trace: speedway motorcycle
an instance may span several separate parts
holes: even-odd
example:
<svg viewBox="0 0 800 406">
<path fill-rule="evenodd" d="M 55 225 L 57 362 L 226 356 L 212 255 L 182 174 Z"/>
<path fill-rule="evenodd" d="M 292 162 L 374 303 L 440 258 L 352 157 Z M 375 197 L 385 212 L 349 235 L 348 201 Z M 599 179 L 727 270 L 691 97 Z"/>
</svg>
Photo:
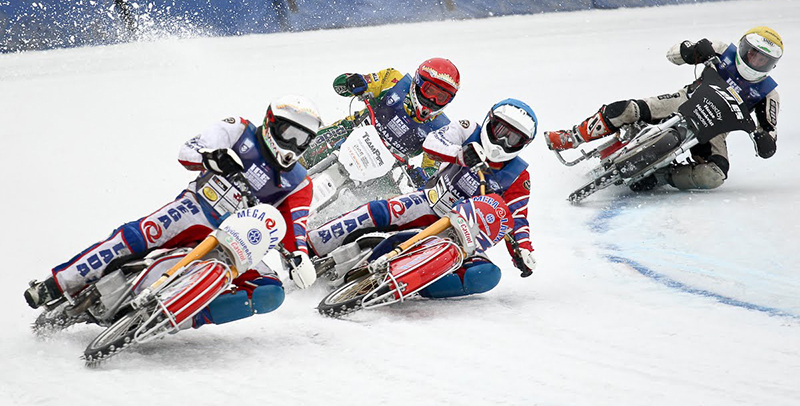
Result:
<svg viewBox="0 0 800 406">
<path fill-rule="evenodd" d="M 314 259 L 319 278 L 341 285 L 328 294 L 318 305 L 318 311 L 323 315 L 337 317 L 363 309 L 371 309 L 402 302 L 443 277 L 459 269 L 467 257 L 484 251 L 504 239 L 508 240 L 516 250 L 520 249 L 509 233 L 513 228 L 513 219 L 507 206 L 499 194 L 483 194 L 460 201 L 452 209 L 433 224 L 420 231 L 409 231 L 397 233 L 370 233 L 338 248 L 326 256 Z M 515 265 L 522 270 L 522 277 L 530 276 L 531 271 L 515 260 Z M 483 178 L 481 189 L 486 188 Z"/>
<path fill-rule="evenodd" d="M 141 259 L 126 262 L 118 266 L 109 266 L 103 276 L 73 297 L 66 297 L 47 306 L 34 323 L 34 332 L 40 335 L 49 334 L 81 322 L 96 324 L 105 328 L 86 348 L 83 355 L 87 366 L 92 367 L 133 345 L 149 342 L 191 326 L 192 318 L 218 296 L 231 288 L 232 281 L 242 272 L 261 260 L 270 249 L 278 249 L 287 254 L 279 244 L 287 228 L 280 212 L 272 206 L 259 203 L 246 186 L 246 181 L 241 174 L 235 174 L 231 183 L 219 176 L 215 184 L 226 182 L 225 191 L 220 190 L 220 196 L 230 194 L 242 200 L 241 209 L 232 213 L 204 240 L 193 248 L 185 248 L 158 250 Z"/>
<path fill-rule="evenodd" d="M 568 200 L 572 203 L 577 203 L 596 192 L 612 185 L 631 185 L 670 165 L 673 161 L 696 145 L 705 143 L 720 134 L 737 130 L 752 132 L 755 126 L 745 102 L 731 86 L 723 80 L 713 67 L 718 58 L 711 58 L 702 73 L 699 85 L 686 102 L 679 107 L 678 112 L 656 125 L 639 123 L 625 126 L 609 140 L 589 152 L 580 149 L 581 156 L 571 161 L 565 158 L 560 151 L 554 151 L 561 163 L 567 166 L 573 166 L 579 162 L 598 157 L 600 163 L 588 173 L 593 179 L 569 195 Z"/>
</svg>

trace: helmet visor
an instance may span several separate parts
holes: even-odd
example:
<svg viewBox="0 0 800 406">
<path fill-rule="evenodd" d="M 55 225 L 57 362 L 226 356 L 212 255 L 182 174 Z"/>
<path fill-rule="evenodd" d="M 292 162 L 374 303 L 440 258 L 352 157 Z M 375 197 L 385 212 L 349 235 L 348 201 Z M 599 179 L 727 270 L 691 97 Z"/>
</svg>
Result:
<svg viewBox="0 0 800 406">
<path fill-rule="evenodd" d="M 311 141 L 316 135 L 316 133 L 287 119 L 270 114 L 268 114 L 264 124 L 269 128 L 270 133 L 275 141 L 280 147 L 294 152 L 300 154 L 306 149 Z"/>
<path fill-rule="evenodd" d="M 516 152 L 520 150 L 532 140 L 527 134 L 498 118 L 491 113 L 487 126 L 487 133 L 491 142 L 496 145 L 501 146 L 505 152 Z"/>
<path fill-rule="evenodd" d="M 434 83 L 423 79 L 418 74 L 415 78 L 416 87 L 415 88 L 416 94 L 421 104 L 433 110 L 437 110 L 444 107 L 454 98 L 454 94 L 440 87 Z"/>
<path fill-rule="evenodd" d="M 775 57 L 769 54 L 767 50 L 763 49 L 758 46 L 753 44 L 746 37 L 741 40 L 738 50 L 740 59 L 749 67 L 759 72 L 766 73 L 772 70 L 776 65 L 780 57 Z"/>
</svg>

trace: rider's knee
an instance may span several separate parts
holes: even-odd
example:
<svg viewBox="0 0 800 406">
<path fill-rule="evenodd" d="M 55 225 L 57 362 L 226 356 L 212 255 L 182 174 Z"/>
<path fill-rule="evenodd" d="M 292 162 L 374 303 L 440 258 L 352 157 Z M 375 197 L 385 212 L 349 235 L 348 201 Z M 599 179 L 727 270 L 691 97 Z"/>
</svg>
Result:
<svg viewBox="0 0 800 406">
<path fill-rule="evenodd" d="M 481 261 L 465 266 L 463 281 L 465 294 L 471 294 L 484 293 L 492 289 L 498 285 L 501 278 L 501 270 L 494 264 L 487 261 Z"/>
<path fill-rule="evenodd" d="M 285 298 L 284 288 L 280 285 L 263 285 L 254 289 L 250 298 L 245 290 L 240 290 L 230 294 L 223 294 L 214 299 L 202 313 L 195 317 L 194 327 L 199 327 L 204 324 L 223 324 L 249 317 L 255 314 L 267 313 L 276 310 L 283 302 Z"/>
<path fill-rule="evenodd" d="M 673 170 L 669 179 L 670 184 L 679 189 L 713 189 L 722 185 L 726 178 L 726 173 L 721 167 L 727 167 L 727 161 L 718 163 L 713 160 L 710 160 L 705 163 L 694 165 L 680 165 Z"/>
<path fill-rule="evenodd" d="M 651 118 L 650 109 L 648 105 L 643 100 L 622 100 L 610 104 L 606 106 L 603 112 L 605 120 L 613 126 L 618 128 L 626 124 L 631 124 L 641 120 L 642 121 L 649 122 Z"/>
</svg>

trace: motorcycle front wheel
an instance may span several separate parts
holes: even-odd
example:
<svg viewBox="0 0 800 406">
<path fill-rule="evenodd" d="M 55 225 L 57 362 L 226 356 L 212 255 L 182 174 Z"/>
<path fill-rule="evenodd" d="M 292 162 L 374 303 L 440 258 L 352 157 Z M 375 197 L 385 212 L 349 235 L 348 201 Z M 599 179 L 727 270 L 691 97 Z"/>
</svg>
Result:
<svg viewBox="0 0 800 406">
<path fill-rule="evenodd" d="M 134 343 L 134 337 L 137 331 L 148 319 L 151 312 L 146 308 L 142 308 L 131 312 L 125 315 L 98 335 L 87 347 L 84 352 L 84 358 L 88 367 L 93 367 L 98 365 L 103 361 L 120 352 L 129 346 Z"/>
<path fill-rule="evenodd" d="M 362 306 L 364 298 L 380 286 L 384 279 L 382 275 L 378 274 L 371 274 L 366 277 L 350 281 L 328 294 L 320 303 L 317 308 L 320 314 L 331 317 L 339 317 L 360 310 Z M 379 296 L 389 291 L 388 285 L 386 286 L 372 296 Z"/>
</svg>

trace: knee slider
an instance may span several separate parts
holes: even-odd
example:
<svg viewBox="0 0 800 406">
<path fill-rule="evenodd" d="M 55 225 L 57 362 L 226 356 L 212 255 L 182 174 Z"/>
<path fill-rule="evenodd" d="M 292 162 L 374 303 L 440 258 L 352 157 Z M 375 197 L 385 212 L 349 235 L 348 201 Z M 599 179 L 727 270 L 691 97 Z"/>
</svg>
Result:
<svg viewBox="0 0 800 406">
<path fill-rule="evenodd" d="M 649 108 L 645 102 L 641 100 L 625 100 L 612 103 L 606 106 L 603 113 L 608 123 L 618 128 L 626 124 L 631 124 L 640 120 L 649 121 L 650 117 L 650 112 Z"/>
<path fill-rule="evenodd" d="M 486 292 L 497 286 L 500 280 L 501 274 L 499 267 L 490 262 L 479 262 L 465 266 L 465 270 L 463 283 L 465 294 L 473 294 Z"/>
<path fill-rule="evenodd" d="M 139 254 L 145 252 L 147 248 L 147 244 L 139 226 L 139 221 L 133 221 L 135 222 L 130 222 L 123 225 L 112 233 L 116 233 L 119 229 L 121 231 L 123 237 L 130 247 L 133 254 Z"/>
<path fill-rule="evenodd" d="M 387 200 L 379 200 L 377 201 L 372 201 L 368 203 L 369 212 L 371 216 L 376 227 L 380 228 L 384 228 L 389 226 L 391 219 Z"/>
<path fill-rule="evenodd" d="M 670 179 L 670 183 L 677 188 L 682 190 L 689 189 L 713 189 L 723 185 L 725 178 L 725 174 L 715 162 L 709 162 L 692 166 L 690 165 L 682 165 L 676 168 L 672 173 Z"/>
<path fill-rule="evenodd" d="M 215 324 L 222 324 L 238 320 L 249 317 L 255 314 L 267 313 L 275 310 L 284 302 L 285 294 L 282 286 L 276 285 L 266 285 L 255 288 L 252 294 L 252 298 L 248 298 L 247 291 L 241 290 L 234 293 L 221 295 L 215 299 L 209 304 L 208 309 L 211 321 Z"/>
</svg>

